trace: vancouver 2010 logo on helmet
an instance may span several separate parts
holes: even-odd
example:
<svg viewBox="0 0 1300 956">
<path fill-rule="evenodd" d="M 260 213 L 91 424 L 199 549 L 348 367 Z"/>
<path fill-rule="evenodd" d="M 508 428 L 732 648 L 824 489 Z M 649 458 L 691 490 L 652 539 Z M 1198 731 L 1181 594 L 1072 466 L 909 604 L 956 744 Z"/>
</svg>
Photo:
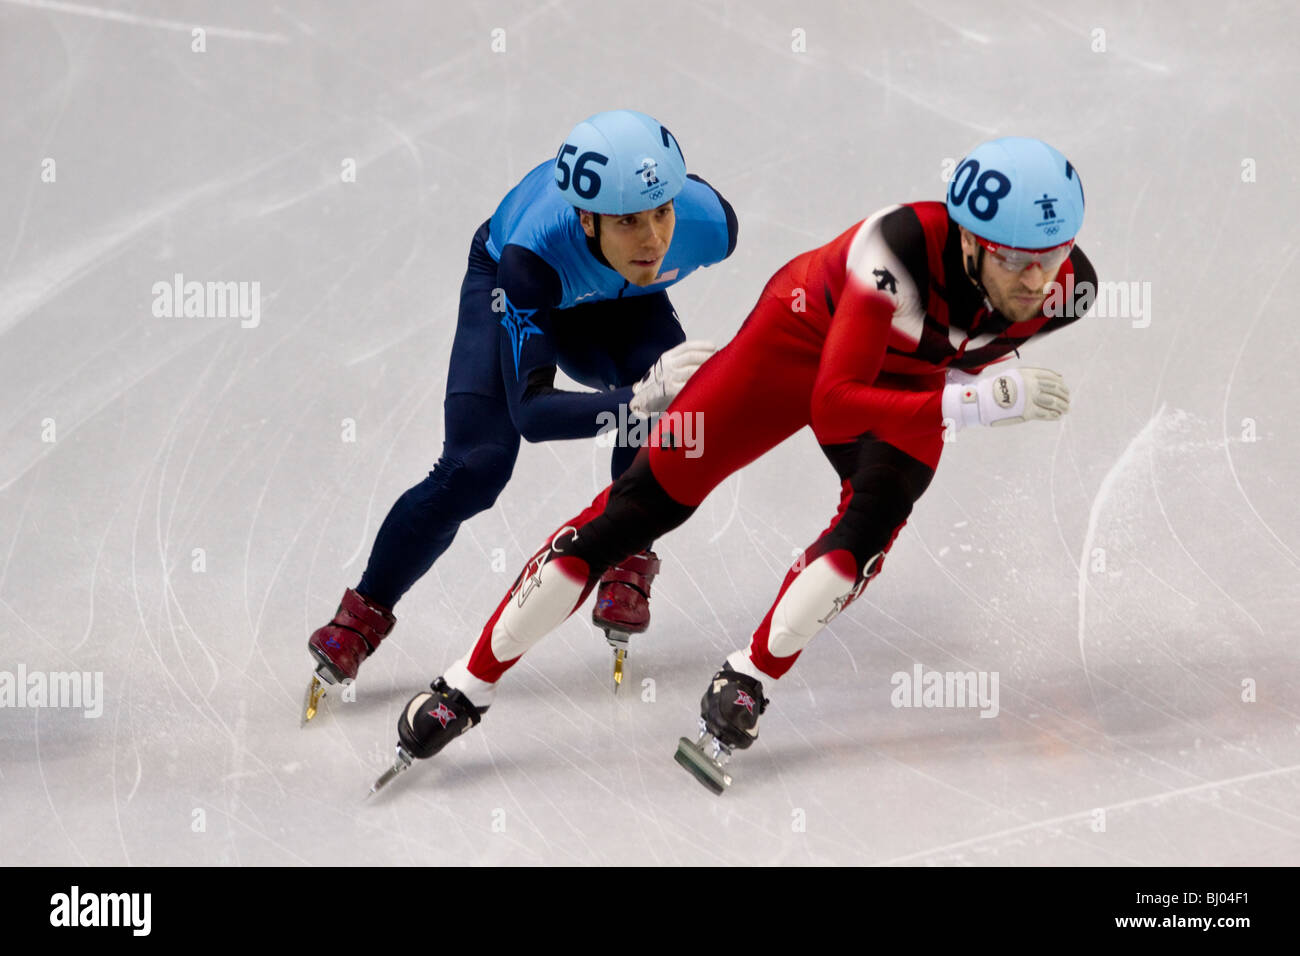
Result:
<svg viewBox="0 0 1300 956">
<path fill-rule="evenodd" d="M 1060 226 L 1055 222 L 1056 216 L 1053 205 L 1060 200 L 1055 197 L 1049 197 L 1048 193 L 1043 193 L 1042 198 L 1034 201 L 1034 204 L 1040 207 L 1042 214 L 1042 218 L 1038 225 L 1048 237 L 1054 236 L 1059 232 Z"/>
<path fill-rule="evenodd" d="M 637 171 L 641 178 L 647 189 L 658 185 L 659 181 L 656 171 L 657 163 L 653 158 L 647 157 L 642 160 L 641 165 Z"/>
</svg>

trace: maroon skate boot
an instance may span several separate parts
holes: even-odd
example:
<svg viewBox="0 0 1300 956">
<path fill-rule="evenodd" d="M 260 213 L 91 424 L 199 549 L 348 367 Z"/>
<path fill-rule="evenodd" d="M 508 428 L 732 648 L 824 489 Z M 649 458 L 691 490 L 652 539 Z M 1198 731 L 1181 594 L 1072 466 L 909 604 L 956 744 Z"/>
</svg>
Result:
<svg viewBox="0 0 1300 956">
<path fill-rule="evenodd" d="M 607 570 L 599 582 L 592 618 L 594 624 L 605 631 L 607 640 L 614 652 L 613 690 L 617 693 L 623 677 L 623 664 L 626 657 L 630 635 L 644 632 L 649 627 L 650 619 L 648 600 L 652 583 L 660 568 L 660 561 L 652 551 L 645 551 L 626 559 L 618 565 Z"/>
<path fill-rule="evenodd" d="M 361 661 L 374 652 L 396 623 L 395 617 L 389 609 L 368 600 L 350 587 L 345 593 L 331 622 L 315 631 L 309 639 L 308 648 L 317 663 L 307 694 L 302 724 L 313 718 L 328 685 L 351 683 L 356 678 Z"/>
</svg>

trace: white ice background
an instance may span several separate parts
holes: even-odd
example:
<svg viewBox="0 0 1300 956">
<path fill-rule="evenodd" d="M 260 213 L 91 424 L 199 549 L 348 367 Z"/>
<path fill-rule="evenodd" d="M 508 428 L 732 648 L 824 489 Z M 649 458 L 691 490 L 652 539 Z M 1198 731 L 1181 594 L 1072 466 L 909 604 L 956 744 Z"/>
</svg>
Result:
<svg viewBox="0 0 1300 956">
<path fill-rule="evenodd" d="M 48 2 L 0 0 L 0 670 L 103 672 L 103 716 L 72 709 L 0 708 L 0 864 L 810 864 L 1293 864 L 1300 862 L 1300 522 L 1297 509 L 1298 218 L 1296 9 L 1286 2 L 1058 5 L 1045 2 L 603 3 Z M 774 687 L 758 744 L 734 760 L 735 786 L 714 798 L 671 760 L 712 671 L 761 619 L 794 555 L 834 514 L 838 482 L 805 431 L 720 487 L 687 525 L 661 541 L 651 632 L 635 641 L 623 695 L 610 694 L 610 651 L 581 611 L 510 672 L 484 725 L 402 778 L 372 806 L 361 798 L 391 757 L 400 705 L 467 648 L 527 554 L 608 481 L 608 452 L 589 441 L 524 445 L 512 484 L 397 607 L 398 629 L 362 670 L 355 703 L 332 700 L 312 727 L 298 729 L 309 636 L 359 577 L 383 514 L 439 457 L 446 368 L 469 239 L 505 192 L 585 115 L 617 106 L 646 110 L 674 130 L 690 166 L 732 201 L 742 224 L 735 256 L 671 290 L 689 334 L 726 341 L 778 266 L 888 203 L 942 198 L 944 164 L 992 135 L 1038 135 L 1066 152 L 1083 176 L 1089 208 L 1080 241 L 1103 279 L 1151 283 L 1150 325 L 1093 316 L 1024 351 L 1023 363 L 1061 370 L 1074 398 L 1064 422 L 961 433 L 877 579 Z M 892 707 L 890 676 L 918 662 L 928 670 L 998 671 L 1001 713 Z M 261 283 L 261 320 L 155 318 L 151 286 L 173 277 Z M 192 50 L 194 24 L 206 27 L 206 52 Z"/>
</svg>

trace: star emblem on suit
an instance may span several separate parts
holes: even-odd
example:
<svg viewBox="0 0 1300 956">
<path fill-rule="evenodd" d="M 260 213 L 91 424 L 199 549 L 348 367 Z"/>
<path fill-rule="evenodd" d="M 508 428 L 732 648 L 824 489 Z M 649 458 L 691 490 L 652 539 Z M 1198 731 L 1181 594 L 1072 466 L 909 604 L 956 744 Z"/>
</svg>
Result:
<svg viewBox="0 0 1300 956">
<path fill-rule="evenodd" d="M 505 313 L 502 317 L 501 324 L 507 331 L 510 337 L 516 372 L 518 379 L 520 357 L 523 345 L 529 336 L 543 334 L 541 329 L 533 323 L 532 318 L 538 310 L 534 309 L 518 309 L 506 298 L 505 303 Z"/>
</svg>

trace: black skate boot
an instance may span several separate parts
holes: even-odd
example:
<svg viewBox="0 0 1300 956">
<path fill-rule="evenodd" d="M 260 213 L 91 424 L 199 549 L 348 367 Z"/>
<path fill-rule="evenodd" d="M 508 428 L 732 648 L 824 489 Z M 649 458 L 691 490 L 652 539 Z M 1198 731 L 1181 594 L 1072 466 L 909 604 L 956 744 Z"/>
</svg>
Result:
<svg viewBox="0 0 1300 956">
<path fill-rule="evenodd" d="M 723 768 L 735 749 L 747 749 L 758 737 L 758 717 L 764 712 L 769 701 L 763 697 L 761 682 L 751 676 L 739 673 L 724 663 L 722 669 L 715 674 L 701 701 L 701 713 L 698 738 L 694 742 L 680 737 L 675 759 L 715 794 L 721 794 L 733 781 Z"/>
<path fill-rule="evenodd" d="M 450 687 L 441 676 L 431 684 L 431 691 L 418 694 L 408 702 L 398 722 L 399 741 L 393 766 L 382 775 L 371 788 L 371 795 L 375 794 L 411 765 L 414 759 L 426 759 L 435 755 L 453 740 L 479 723 L 488 708 L 477 708 L 460 691 Z"/>
</svg>

